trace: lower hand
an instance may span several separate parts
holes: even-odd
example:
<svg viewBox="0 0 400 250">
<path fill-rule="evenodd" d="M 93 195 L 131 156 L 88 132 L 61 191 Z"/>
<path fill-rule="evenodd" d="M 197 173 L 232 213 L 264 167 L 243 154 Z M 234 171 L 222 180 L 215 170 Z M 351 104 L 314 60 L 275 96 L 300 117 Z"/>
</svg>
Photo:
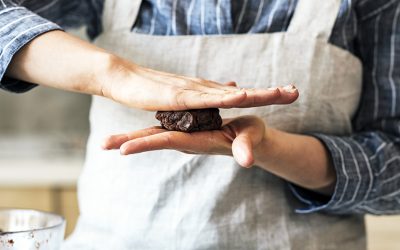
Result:
<svg viewBox="0 0 400 250">
<path fill-rule="evenodd" d="M 113 135 L 106 139 L 103 145 L 103 149 L 120 149 L 121 154 L 126 155 L 149 151 L 165 149 L 171 149 L 191 154 L 225 155 L 234 157 L 238 164 L 244 167 L 250 167 L 254 164 L 263 169 L 282 178 L 305 188 L 327 195 L 332 195 L 336 181 L 336 175 L 328 151 L 319 140 L 311 136 L 289 133 L 268 127 L 260 118 L 253 116 L 243 116 L 233 119 L 226 119 L 220 130 L 186 133 L 166 130 L 160 127 L 153 127 L 125 134 Z"/>
<path fill-rule="evenodd" d="M 193 154 L 230 155 L 243 167 L 251 167 L 255 161 L 254 152 L 264 139 L 266 141 L 267 128 L 262 120 L 255 116 L 244 116 L 233 119 L 225 119 L 221 130 L 204 131 L 191 133 L 186 133 L 174 131 L 168 131 L 160 127 L 154 127 L 141 130 L 130 133 L 110 136 L 104 143 L 103 149 L 120 149 L 121 154 L 126 155 L 149 151 L 165 149 L 171 149 Z"/>
</svg>

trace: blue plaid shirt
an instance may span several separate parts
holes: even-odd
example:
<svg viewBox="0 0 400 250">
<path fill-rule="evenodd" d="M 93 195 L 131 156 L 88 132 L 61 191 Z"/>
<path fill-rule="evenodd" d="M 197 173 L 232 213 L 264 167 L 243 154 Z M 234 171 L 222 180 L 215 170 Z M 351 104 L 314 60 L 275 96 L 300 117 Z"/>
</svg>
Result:
<svg viewBox="0 0 400 250">
<path fill-rule="evenodd" d="M 320 211 L 331 213 L 357 213 L 392 214 L 400 212 L 400 0 L 343 0 L 330 41 L 333 44 L 351 52 L 363 61 L 363 94 L 357 114 L 353 120 L 354 133 L 349 136 L 338 136 L 327 134 L 315 134 L 326 146 L 330 153 L 337 175 L 337 182 L 334 194 L 330 197 L 324 197 L 294 185 L 290 186 L 295 196 L 304 203 L 304 207 L 296 210 L 301 213 Z M 137 20 L 132 26 L 133 32 L 161 35 L 256 33 L 286 31 L 296 6 L 297 0 L 172 0 L 144 0 Z M 47 31 L 86 25 L 89 37 L 94 38 L 103 31 L 101 23 L 104 0 L 0 0 L 0 87 L 8 91 L 21 92 L 29 90 L 36 85 L 5 77 L 4 74 L 14 54 L 23 46 L 37 36 Z"/>
</svg>

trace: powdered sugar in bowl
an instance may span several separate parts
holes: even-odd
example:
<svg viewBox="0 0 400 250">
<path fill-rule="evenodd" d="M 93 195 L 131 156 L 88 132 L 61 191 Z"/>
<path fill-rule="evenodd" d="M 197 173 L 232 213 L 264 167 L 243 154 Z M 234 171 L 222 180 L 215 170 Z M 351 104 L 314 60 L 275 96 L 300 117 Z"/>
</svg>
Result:
<svg viewBox="0 0 400 250">
<path fill-rule="evenodd" d="M 18 209 L 0 209 L 0 250 L 59 250 L 64 237 L 66 223 L 64 218 L 56 214 L 34 210 Z"/>
</svg>

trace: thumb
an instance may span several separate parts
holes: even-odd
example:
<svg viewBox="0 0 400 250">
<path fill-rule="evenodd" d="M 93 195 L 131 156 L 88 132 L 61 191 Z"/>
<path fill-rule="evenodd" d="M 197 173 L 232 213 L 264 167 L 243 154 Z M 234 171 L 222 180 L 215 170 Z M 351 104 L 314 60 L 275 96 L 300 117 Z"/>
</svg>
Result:
<svg viewBox="0 0 400 250">
<path fill-rule="evenodd" d="M 239 163 L 242 167 L 249 168 L 254 164 L 253 147 L 252 142 L 249 135 L 246 131 L 242 131 L 234 140 L 232 144 L 232 151 L 234 159 Z"/>
</svg>

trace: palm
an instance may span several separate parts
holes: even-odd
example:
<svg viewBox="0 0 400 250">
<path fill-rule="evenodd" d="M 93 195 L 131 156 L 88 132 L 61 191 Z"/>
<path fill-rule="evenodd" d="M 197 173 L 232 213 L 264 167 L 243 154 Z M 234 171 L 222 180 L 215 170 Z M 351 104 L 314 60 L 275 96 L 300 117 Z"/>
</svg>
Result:
<svg viewBox="0 0 400 250">
<path fill-rule="evenodd" d="M 218 130 L 187 133 L 166 130 L 160 127 L 154 127 L 141 130 L 126 134 L 114 135 L 106 139 L 103 147 L 106 149 L 120 149 L 122 154 L 126 155 L 156 150 L 169 149 L 177 150 L 182 152 L 195 154 L 232 155 L 241 166 L 249 167 L 254 163 L 253 151 L 263 139 L 265 131 L 265 126 L 262 120 L 254 116 L 243 116 L 232 119 L 225 119 L 222 128 Z"/>
</svg>

